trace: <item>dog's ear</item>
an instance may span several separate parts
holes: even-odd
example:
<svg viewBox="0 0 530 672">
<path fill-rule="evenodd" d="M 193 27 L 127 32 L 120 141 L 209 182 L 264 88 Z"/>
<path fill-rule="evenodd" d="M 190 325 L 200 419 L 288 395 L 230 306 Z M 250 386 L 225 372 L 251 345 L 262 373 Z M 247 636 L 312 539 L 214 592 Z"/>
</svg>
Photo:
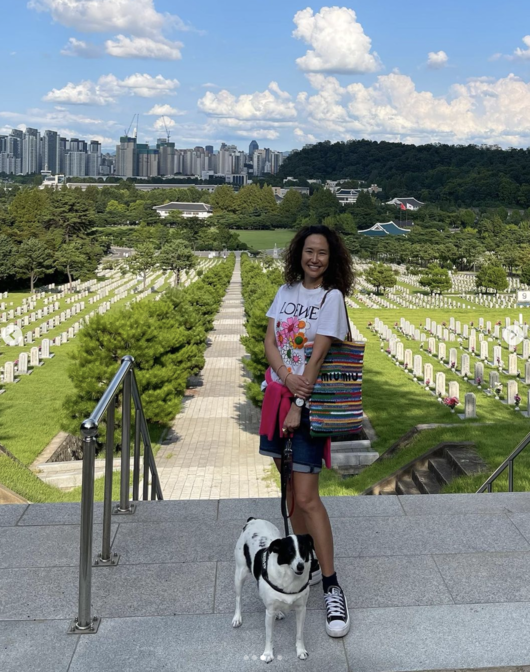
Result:
<svg viewBox="0 0 530 672">
<path fill-rule="evenodd" d="M 302 535 L 297 535 L 298 537 L 299 548 L 301 552 L 301 555 L 305 556 L 309 556 L 314 550 L 314 544 L 312 536 L 309 534 Z"/>
<path fill-rule="evenodd" d="M 282 548 L 282 539 L 279 538 L 272 541 L 269 546 L 269 552 L 275 553 L 279 554 Z"/>
</svg>

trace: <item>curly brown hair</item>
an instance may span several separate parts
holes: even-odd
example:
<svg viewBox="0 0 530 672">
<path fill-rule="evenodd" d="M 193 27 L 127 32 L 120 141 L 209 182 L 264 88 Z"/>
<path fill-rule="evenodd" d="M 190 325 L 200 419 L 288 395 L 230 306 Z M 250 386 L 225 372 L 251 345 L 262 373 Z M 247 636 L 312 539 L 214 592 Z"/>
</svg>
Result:
<svg viewBox="0 0 530 672">
<path fill-rule="evenodd" d="M 355 277 L 352 266 L 351 256 L 342 238 L 338 233 L 324 225 L 310 225 L 299 230 L 286 250 L 284 258 L 285 262 L 284 275 L 286 283 L 291 285 L 302 280 L 304 275 L 301 263 L 302 253 L 306 239 L 311 235 L 321 235 L 326 238 L 329 246 L 330 254 L 328 267 L 323 276 L 323 288 L 328 289 L 339 289 L 344 296 L 348 296 L 354 284 Z"/>
</svg>

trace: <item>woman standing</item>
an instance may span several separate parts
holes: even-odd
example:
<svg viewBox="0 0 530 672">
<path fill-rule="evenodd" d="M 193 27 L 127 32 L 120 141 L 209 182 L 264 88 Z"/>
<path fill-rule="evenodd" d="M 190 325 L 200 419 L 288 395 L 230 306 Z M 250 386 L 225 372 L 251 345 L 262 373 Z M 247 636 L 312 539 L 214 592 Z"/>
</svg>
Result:
<svg viewBox="0 0 530 672">
<path fill-rule="evenodd" d="M 346 339 L 348 327 L 344 297 L 350 293 L 354 279 L 350 256 L 340 236 L 324 225 L 303 227 L 294 237 L 286 253 L 284 273 L 286 284 L 281 286 L 267 314 L 269 318 L 264 350 L 271 368 L 267 372 L 267 381 L 260 428 L 260 453 L 274 458 L 276 465 L 280 471 L 282 451 L 287 437 L 292 435 L 293 463 L 292 486 L 287 489 L 287 502 L 296 501 L 291 521 L 294 534 L 312 534 L 316 555 L 311 567 L 311 585 L 323 580 L 327 616 L 326 631 L 331 637 L 343 637 L 349 631 L 350 623 L 346 599 L 339 585 L 334 566 L 333 536 L 328 515 L 319 495 L 319 477 L 325 450 L 329 453 L 329 439 L 310 437 L 308 401 L 323 362 L 333 341 Z M 308 341 L 313 343 L 312 356 L 306 365 L 305 359 L 305 345 Z"/>
</svg>

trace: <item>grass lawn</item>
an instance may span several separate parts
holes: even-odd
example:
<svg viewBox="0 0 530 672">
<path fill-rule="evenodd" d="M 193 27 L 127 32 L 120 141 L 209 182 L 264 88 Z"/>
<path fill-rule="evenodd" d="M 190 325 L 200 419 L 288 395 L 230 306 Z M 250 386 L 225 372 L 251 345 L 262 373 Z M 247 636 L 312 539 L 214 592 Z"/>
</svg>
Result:
<svg viewBox="0 0 530 672">
<path fill-rule="evenodd" d="M 295 232 L 288 229 L 278 229 L 274 230 L 232 230 L 239 235 L 241 241 L 258 250 L 273 249 L 276 243 L 278 248 L 282 248 L 290 242 Z"/>
</svg>

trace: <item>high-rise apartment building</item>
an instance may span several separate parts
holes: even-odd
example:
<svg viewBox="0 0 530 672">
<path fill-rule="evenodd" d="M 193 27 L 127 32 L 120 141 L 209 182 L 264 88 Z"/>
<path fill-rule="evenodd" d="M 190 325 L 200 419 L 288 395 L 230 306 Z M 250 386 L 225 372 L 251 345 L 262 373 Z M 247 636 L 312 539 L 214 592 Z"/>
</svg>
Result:
<svg viewBox="0 0 530 672">
<path fill-rule="evenodd" d="M 120 144 L 116 146 L 116 175 L 120 177 L 132 177 L 138 174 L 137 141 L 135 137 L 123 136 L 120 139 Z"/>
<path fill-rule="evenodd" d="M 86 175 L 90 177 L 96 177 L 100 174 L 101 158 L 101 142 L 92 140 L 89 144 L 88 149 L 87 158 L 87 162 Z"/>
<path fill-rule="evenodd" d="M 137 144 L 136 147 L 137 153 L 138 169 L 136 175 L 139 177 L 154 177 L 158 175 L 158 171 L 159 149 L 150 149 L 148 144 Z"/>
<path fill-rule="evenodd" d="M 41 171 L 40 138 L 40 134 L 37 129 L 27 128 L 23 134 L 22 161 L 22 171 L 24 174 L 37 173 Z"/>
<path fill-rule="evenodd" d="M 65 170 L 64 172 L 65 176 L 74 177 L 86 177 L 87 161 L 87 153 L 80 151 L 68 151 L 65 156 Z"/>
<path fill-rule="evenodd" d="M 163 138 L 159 138 L 157 141 L 157 149 L 159 153 L 159 159 L 158 174 L 162 176 L 167 176 L 174 175 L 175 171 L 175 144 Z"/>
<path fill-rule="evenodd" d="M 46 129 L 42 138 L 42 165 L 44 170 L 48 170 L 54 175 L 61 173 L 60 158 L 60 139 L 57 132 Z"/>
</svg>

